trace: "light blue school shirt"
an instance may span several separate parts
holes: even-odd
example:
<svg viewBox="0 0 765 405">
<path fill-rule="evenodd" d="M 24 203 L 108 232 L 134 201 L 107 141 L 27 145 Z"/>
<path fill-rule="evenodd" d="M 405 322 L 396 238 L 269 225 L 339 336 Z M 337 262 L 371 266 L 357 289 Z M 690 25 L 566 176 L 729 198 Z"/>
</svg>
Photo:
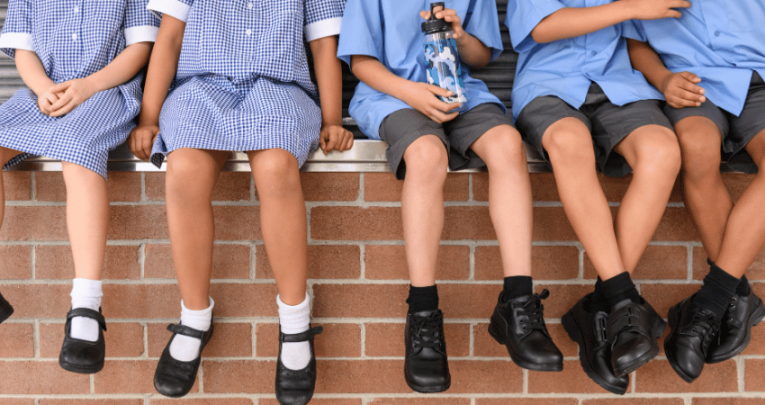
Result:
<svg viewBox="0 0 765 405">
<path fill-rule="evenodd" d="M 673 72 L 691 71 L 702 79 L 700 86 L 705 89 L 705 96 L 719 107 L 737 116 L 742 112 L 753 72 L 756 71 L 765 78 L 765 2 L 761 0 L 691 0 L 692 8 L 681 10 L 683 16 L 678 19 L 668 19 L 649 21 L 632 21 L 624 26 L 624 36 L 649 43 L 660 55 L 666 67 Z"/>
<path fill-rule="evenodd" d="M 337 56 L 350 65 L 352 55 L 364 55 L 376 58 L 394 74 L 411 81 L 427 83 L 422 38 L 421 23 L 425 21 L 419 15 L 420 11 L 430 9 L 431 0 L 348 0 L 344 12 Z M 396 111 L 412 107 L 399 99 L 375 90 L 361 82 L 356 89 L 348 110 L 360 128 L 369 138 L 380 139 L 379 129 L 384 118 Z M 478 0 L 466 31 L 491 49 L 493 61 L 503 51 L 495 0 Z M 465 86 L 468 110 L 484 103 L 495 103 L 506 112 L 505 108 L 498 98 L 490 93 L 483 81 L 470 77 L 468 65 L 461 63 L 462 76 Z M 445 7 L 455 10 L 464 22 L 470 0 L 445 0 Z"/>
<path fill-rule="evenodd" d="M 516 119 L 526 105 L 536 98 L 543 96 L 557 96 L 575 108 L 580 108 L 585 101 L 589 87 L 593 81 L 599 85 L 612 103 L 620 106 L 641 100 L 652 99 L 664 100 L 662 94 L 649 84 L 641 73 L 632 69 L 627 49 L 626 39 L 622 37 L 622 24 L 613 26 L 582 36 L 540 44 L 534 41 L 530 33 L 546 17 L 563 8 L 578 8 L 599 6 L 609 4 L 613 0 L 509 0 L 507 15 L 505 22 L 509 29 L 513 46 L 519 54 L 518 66 L 512 94 L 513 100 L 513 114 Z"/>
</svg>

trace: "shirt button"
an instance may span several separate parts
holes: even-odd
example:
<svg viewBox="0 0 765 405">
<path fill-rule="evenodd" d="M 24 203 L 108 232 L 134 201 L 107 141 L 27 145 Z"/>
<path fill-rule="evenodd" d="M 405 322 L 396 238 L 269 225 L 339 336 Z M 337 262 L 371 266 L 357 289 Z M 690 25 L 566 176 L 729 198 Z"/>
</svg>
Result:
<svg viewBox="0 0 765 405">
<path fill-rule="evenodd" d="M 246 31 L 246 35 L 250 36 L 252 34 L 252 30 L 251 29 L 247 29 Z"/>
<path fill-rule="evenodd" d="M 592 56 L 596 56 L 597 55 L 597 51 L 592 51 L 591 54 Z"/>
<path fill-rule="evenodd" d="M 77 40 L 78 36 L 75 32 L 73 35 L 72 33 L 72 38 L 73 40 Z"/>
<path fill-rule="evenodd" d="M 249 8 L 247 9 L 252 9 L 253 7 L 253 3 L 248 3 L 247 7 Z"/>
<path fill-rule="evenodd" d="M 717 38 L 718 37 L 721 35 L 721 32 L 718 30 L 719 31 L 715 31 L 714 34 Z"/>
</svg>

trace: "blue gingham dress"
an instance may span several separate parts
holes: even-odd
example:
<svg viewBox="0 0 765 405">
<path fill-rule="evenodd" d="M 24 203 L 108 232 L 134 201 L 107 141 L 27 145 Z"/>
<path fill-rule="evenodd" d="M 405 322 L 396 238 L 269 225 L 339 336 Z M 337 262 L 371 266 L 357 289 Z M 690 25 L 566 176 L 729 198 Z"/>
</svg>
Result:
<svg viewBox="0 0 765 405">
<path fill-rule="evenodd" d="M 310 78 L 306 54 L 306 42 L 340 33 L 344 0 L 150 0 L 148 8 L 187 22 L 176 76 L 160 115 L 160 133 L 152 150 L 152 162 L 159 167 L 165 155 L 180 148 L 234 151 L 248 151 L 278 148 L 291 152 L 302 166 L 309 152 L 318 146 L 321 119 L 317 90 Z"/>
<path fill-rule="evenodd" d="M 0 50 L 13 58 L 17 49 L 34 51 L 40 59 L 48 77 L 56 83 L 86 77 L 106 67 L 126 46 L 140 42 L 155 42 L 160 19 L 146 9 L 149 0 L 10 0 L 7 17 L 0 38 Z M 23 153 L 9 161 L 6 167 L 17 163 L 33 155 L 39 155 L 80 165 L 106 177 L 108 152 L 125 141 L 134 126 L 134 120 L 140 109 L 142 74 L 117 87 L 96 94 L 63 117 L 53 118 L 40 113 L 37 104 L 37 97 L 30 89 L 22 88 L 0 108 L 0 145 Z"/>
</svg>

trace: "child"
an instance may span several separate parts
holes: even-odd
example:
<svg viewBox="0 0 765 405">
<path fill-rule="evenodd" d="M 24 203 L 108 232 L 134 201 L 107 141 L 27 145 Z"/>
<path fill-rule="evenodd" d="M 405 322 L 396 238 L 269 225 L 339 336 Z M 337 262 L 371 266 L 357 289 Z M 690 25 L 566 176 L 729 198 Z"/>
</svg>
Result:
<svg viewBox="0 0 765 405">
<path fill-rule="evenodd" d="M 0 49 L 15 60 L 19 72 L 28 89 L 21 89 L 0 108 L 0 161 L 6 168 L 36 154 L 61 160 L 67 192 L 67 224 L 77 278 L 73 279 L 72 307 L 67 316 L 64 341 L 58 364 L 65 369 L 79 373 L 95 373 L 103 369 L 105 345 L 102 332 L 106 327 L 100 308 L 102 293 L 101 286 L 109 213 L 106 177 L 108 152 L 127 139 L 139 110 L 142 75 L 138 74 L 147 63 L 159 22 L 146 8 L 147 0 L 88 2 L 11 0 L 0 40 Z"/>
<path fill-rule="evenodd" d="M 299 171 L 309 152 L 320 143 L 324 151 L 349 149 L 353 135 L 341 126 L 341 63 L 335 56 L 344 2 L 340 0 L 282 0 L 222 2 L 209 0 L 151 0 L 148 8 L 164 14 L 148 72 L 145 95 L 138 128 L 132 133 L 130 147 L 139 158 L 152 160 L 158 167 L 167 154 L 167 204 L 170 238 L 181 295 L 181 324 L 168 327 L 173 334 L 161 357 L 155 375 L 155 388 L 168 397 L 183 397 L 192 388 L 204 348 L 213 333 L 212 323 L 213 300 L 209 297 L 214 231 L 211 192 L 230 151 L 247 151 L 258 192 L 263 236 L 277 284 L 280 322 L 280 351 L 277 363 L 276 396 L 281 404 L 305 404 L 312 398 L 316 378 L 316 366 L 312 341 L 322 327 L 310 328 L 310 308 L 306 287 L 307 255 L 307 225 Z M 320 111 L 317 90 L 310 79 L 304 39 L 310 42 L 321 98 Z"/>
<path fill-rule="evenodd" d="M 721 1 L 705 2 L 691 1 L 692 7 L 679 19 L 639 22 L 626 26 L 633 66 L 665 95 L 667 102 L 664 111 L 675 127 L 682 151 L 685 203 L 694 221 L 708 256 L 710 269 L 700 290 L 671 309 L 669 315 L 671 331 L 664 344 L 667 357 L 674 370 L 687 382 L 691 382 L 701 374 L 705 362 L 714 363 L 729 359 L 745 350 L 751 336 L 751 327 L 761 321 L 765 313 L 763 303 L 753 292 L 744 274 L 765 242 L 765 212 L 761 209 L 765 195 L 765 68 L 765 4 L 761 1 Z M 758 173 L 735 205 L 720 176 L 720 163 L 723 158 L 732 169 Z"/>
<path fill-rule="evenodd" d="M 350 113 L 370 138 L 380 138 L 388 143 L 387 156 L 391 170 L 398 179 L 403 179 L 402 211 L 407 262 L 411 281 L 405 338 L 405 379 L 410 388 L 419 392 L 441 392 L 449 388 L 451 382 L 443 333 L 443 315 L 440 310 L 436 284 L 437 256 L 444 218 L 443 187 L 448 170 L 487 166 L 490 178 L 490 213 L 501 251 L 505 280 L 489 329 L 490 333 L 501 344 L 506 345 L 512 359 L 519 366 L 533 370 L 562 371 L 562 356 L 546 330 L 541 302 L 549 293 L 533 294 L 531 274 L 531 244 L 532 214 L 531 193 L 524 145 L 501 103 L 482 82 L 462 73 L 468 112 L 449 112 L 458 106 L 440 101 L 436 96 L 448 96 L 452 93 L 426 82 L 421 23 L 430 16 L 430 0 L 382 0 L 374 1 L 352 0 L 347 4 L 338 53 L 360 80 L 350 107 Z M 446 1 L 446 6 L 436 8 L 436 16 L 450 23 L 457 43 L 461 72 L 483 67 L 500 55 L 502 48 L 495 0 L 477 1 L 468 25 L 463 27 L 469 7 L 468 1 Z"/>
<path fill-rule="evenodd" d="M 565 329 L 580 346 L 580 361 L 587 375 L 608 391 L 623 395 L 628 385 L 628 374 L 655 357 L 659 351 L 657 340 L 665 329 L 665 322 L 639 294 L 630 277 L 661 219 L 680 168 L 680 151 L 671 126 L 659 107 L 660 94 L 646 82 L 642 75 L 632 70 L 620 23 L 633 18 L 650 19 L 680 16 L 674 8 L 689 6 L 685 0 L 510 0 L 506 22 L 509 28 L 513 45 L 519 53 L 518 70 L 513 89 L 513 111 L 518 127 L 529 142 L 551 163 L 563 207 L 577 235 L 599 275 L 594 292 L 578 302 L 562 319 Z M 596 175 L 596 164 L 608 176 L 622 176 L 633 170 L 633 179 L 620 205 L 614 225 L 611 210 Z"/>
</svg>

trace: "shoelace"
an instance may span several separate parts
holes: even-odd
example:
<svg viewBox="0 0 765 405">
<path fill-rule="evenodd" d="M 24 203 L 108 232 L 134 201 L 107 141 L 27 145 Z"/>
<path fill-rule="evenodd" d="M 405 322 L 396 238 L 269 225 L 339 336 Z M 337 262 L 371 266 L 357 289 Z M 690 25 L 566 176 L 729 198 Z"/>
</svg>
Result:
<svg viewBox="0 0 765 405">
<path fill-rule="evenodd" d="M 696 336 L 702 339 L 702 348 L 705 352 L 713 338 L 718 334 L 719 329 L 719 325 L 711 311 L 703 310 L 695 313 L 693 317 L 691 327 L 686 334 L 693 336 Z"/>
<path fill-rule="evenodd" d="M 441 338 L 442 334 L 441 331 L 442 313 L 439 311 L 435 311 L 427 317 L 412 317 L 413 331 L 413 340 L 414 344 L 420 347 L 427 347 L 441 350 L 442 339 Z"/>
<path fill-rule="evenodd" d="M 550 293 L 546 288 L 540 293 L 534 294 L 527 302 L 523 304 L 523 310 L 518 311 L 518 315 L 528 317 L 525 319 L 521 318 L 520 323 L 522 324 L 524 333 L 528 330 L 542 330 L 545 326 L 543 316 L 544 307 L 541 303 L 541 300 L 548 298 Z"/>
</svg>

